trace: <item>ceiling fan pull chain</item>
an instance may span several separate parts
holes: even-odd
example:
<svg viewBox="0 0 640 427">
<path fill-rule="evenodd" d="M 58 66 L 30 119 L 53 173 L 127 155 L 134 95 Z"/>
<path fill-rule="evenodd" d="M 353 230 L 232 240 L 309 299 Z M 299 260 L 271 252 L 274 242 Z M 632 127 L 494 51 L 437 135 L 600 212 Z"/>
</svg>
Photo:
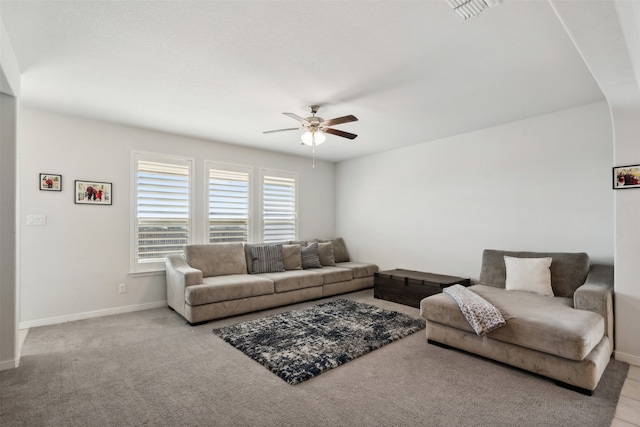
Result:
<svg viewBox="0 0 640 427">
<path fill-rule="evenodd" d="M 312 168 L 315 169 L 315 146 L 316 148 L 315 139 L 315 135 L 314 133 L 312 140 Z"/>
</svg>

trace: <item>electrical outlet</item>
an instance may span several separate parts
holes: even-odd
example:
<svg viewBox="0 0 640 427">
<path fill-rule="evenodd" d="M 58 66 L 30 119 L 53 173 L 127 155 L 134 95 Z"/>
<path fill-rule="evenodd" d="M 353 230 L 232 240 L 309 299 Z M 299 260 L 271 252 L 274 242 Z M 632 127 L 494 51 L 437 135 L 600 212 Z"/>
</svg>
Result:
<svg viewBox="0 0 640 427">
<path fill-rule="evenodd" d="M 118 285 L 118 289 L 119 293 L 126 293 L 127 291 L 126 284 L 124 283 L 122 283 Z"/>
</svg>

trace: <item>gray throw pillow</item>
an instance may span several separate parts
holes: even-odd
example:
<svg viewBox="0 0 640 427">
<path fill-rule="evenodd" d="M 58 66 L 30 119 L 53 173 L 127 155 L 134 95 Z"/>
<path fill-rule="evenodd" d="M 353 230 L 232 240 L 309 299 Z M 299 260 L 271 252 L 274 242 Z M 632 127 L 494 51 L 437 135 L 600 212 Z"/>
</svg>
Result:
<svg viewBox="0 0 640 427">
<path fill-rule="evenodd" d="M 248 274 L 253 274 L 253 258 L 251 252 L 251 247 L 255 245 L 253 245 L 245 242 L 244 246 L 245 256 L 245 260 Z"/>
<path fill-rule="evenodd" d="M 350 258 L 343 238 L 339 237 L 332 241 L 335 263 L 345 262 L 349 262 Z"/>
<path fill-rule="evenodd" d="M 332 242 L 323 242 L 318 244 L 318 251 L 320 263 L 323 266 L 335 266 L 334 251 Z"/>
<path fill-rule="evenodd" d="M 314 268 L 321 268 L 318 251 L 318 244 L 319 243 L 315 242 L 301 248 L 301 252 L 302 266 L 303 269 Z"/>
<path fill-rule="evenodd" d="M 252 262 L 252 269 L 253 274 L 276 272 L 281 272 L 285 271 L 282 256 L 282 244 L 271 245 L 251 246 Z"/>
<path fill-rule="evenodd" d="M 285 270 L 302 270 L 301 246 L 297 244 L 293 244 L 291 245 L 282 245 L 282 254 L 283 262 Z"/>
<path fill-rule="evenodd" d="M 320 243 L 324 243 L 331 242 L 333 247 L 334 261 L 336 263 L 347 262 L 351 261 L 343 238 L 339 237 L 334 239 L 318 239 L 317 241 Z M 320 255 L 322 260 L 322 253 L 321 255 Z"/>
</svg>

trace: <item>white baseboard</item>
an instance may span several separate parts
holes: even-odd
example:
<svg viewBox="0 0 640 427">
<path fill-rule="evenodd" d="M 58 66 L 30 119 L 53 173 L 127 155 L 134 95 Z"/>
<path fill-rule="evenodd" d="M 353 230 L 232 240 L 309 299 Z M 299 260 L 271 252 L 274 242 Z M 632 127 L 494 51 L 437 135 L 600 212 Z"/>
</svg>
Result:
<svg viewBox="0 0 640 427">
<path fill-rule="evenodd" d="M 74 314 L 34 320 L 22 322 L 19 323 L 19 329 L 26 329 L 36 327 L 56 324 L 79 320 L 125 313 L 157 308 L 167 307 L 167 300 L 127 306 Z"/>
<path fill-rule="evenodd" d="M 4 361 L 0 362 L 0 371 L 8 370 L 13 369 L 18 367 L 18 361 L 16 360 L 7 360 L 9 361 Z"/>
<path fill-rule="evenodd" d="M 617 360 L 625 362 L 635 366 L 640 366 L 640 357 L 624 353 L 618 351 L 614 351 L 614 358 Z"/>
</svg>

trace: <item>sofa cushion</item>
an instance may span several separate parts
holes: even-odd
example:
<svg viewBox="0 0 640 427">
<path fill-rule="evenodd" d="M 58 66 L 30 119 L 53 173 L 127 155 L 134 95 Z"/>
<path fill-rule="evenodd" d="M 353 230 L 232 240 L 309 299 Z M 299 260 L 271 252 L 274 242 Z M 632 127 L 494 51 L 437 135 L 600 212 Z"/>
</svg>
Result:
<svg viewBox="0 0 640 427">
<path fill-rule="evenodd" d="M 303 269 L 314 268 L 321 268 L 318 251 L 318 242 L 313 242 L 301 248 L 301 252 L 302 264 Z"/>
<path fill-rule="evenodd" d="M 511 292 L 496 287 L 481 285 L 474 285 L 469 288 L 498 308 L 507 321 L 506 325 L 486 334 L 490 338 L 574 360 L 583 360 L 601 340 L 604 334 L 604 318 L 597 313 L 572 308 L 572 299 L 560 297 L 548 297 L 528 292 Z M 459 329 L 473 332 L 473 328 L 469 325 L 455 301 L 448 294 L 440 293 L 421 300 L 421 314 L 427 321 L 439 323 Z"/>
<path fill-rule="evenodd" d="M 247 267 L 242 243 L 211 243 L 209 244 L 191 244 L 186 246 L 184 250 L 186 260 L 190 266 L 202 271 L 203 277 L 207 277 L 234 274 L 247 274 Z"/>
<path fill-rule="evenodd" d="M 353 278 L 353 270 L 348 268 L 343 268 L 335 266 L 323 266 L 320 270 L 323 276 L 324 284 L 328 284 L 335 283 L 352 280 Z"/>
<path fill-rule="evenodd" d="M 335 262 L 334 255 L 333 246 L 331 242 L 322 242 L 318 244 L 318 251 L 319 259 L 321 266 L 335 266 Z"/>
<path fill-rule="evenodd" d="M 336 267 L 347 268 L 351 269 L 353 272 L 353 278 L 355 279 L 374 276 L 374 273 L 378 272 L 378 266 L 373 264 L 362 263 L 356 262 L 339 262 L 341 263 L 336 263 Z"/>
<path fill-rule="evenodd" d="M 347 262 L 337 262 L 335 267 L 347 268 L 353 271 L 353 279 L 359 279 L 363 277 L 373 277 L 374 273 L 378 273 L 378 266 L 374 264 L 368 264 L 361 262 L 356 262 L 351 261 Z"/>
<path fill-rule="evenodd" d="M 487 249 L 483 253 L 482 266 L 480 274 L 479 283 L 502 288 L 505 288 L 506 272 L 505 262 L 503 256 L 508 256 L 522 258 L 533 258 L 552 257 L 552 263 L 550 268 L 551 274 L 551 285 L 555 296 L 566 297 L 572 297 L 575 290 L 585 282 L 589 267 L 589 256 L 585 253 L 564 253 L 542 252 L 513 252 Z"/>
<path fill-rule="evenodd" d="M 283 272 L 285 270 L 282 258 L 282 244 L 271 244 L 269 245 L 251 245 L 252 265 L 252 274 L 275 272 Z"/>
<path fill-rule="evenodd" d="M 285 270 L 302 270 L 301 248 L 299 244 L 288 244 L 282 246 L 282 254 L 283 262 Z"/>
<path fill-rule="evenodd" d="M 535 293 L 548 296 L 553 296 L 553 291 L 551 285 L 551 279 L 550 266 L 552 262 L 552 258 L 548 257 L 542 258 L 519 258 L 504 256 L 506 272 L 505 288 L 510 291 L 522 291 Z"/>
<path fill-rule="evenodd" d="M 276 273 L 266 273 L 259 275 L 274 282 L 274 291 L 277 293 L 290 291 L 318 286 L 322 286 L 323 282 L 323 277 L 319 270 L 293 270 L 289 271 Z"/>
<path fill-rule="evenodd" d="M 185 302 L 190 305 L 194 306 L 224 301 L 270 294 L 274 293 L 274 282 L 264 277 L 246 274 L 241 274 L 237 275 L 231 275 L 208 277 L 203 279 L 203 284 L 185 287 Z"/>
</svg>

